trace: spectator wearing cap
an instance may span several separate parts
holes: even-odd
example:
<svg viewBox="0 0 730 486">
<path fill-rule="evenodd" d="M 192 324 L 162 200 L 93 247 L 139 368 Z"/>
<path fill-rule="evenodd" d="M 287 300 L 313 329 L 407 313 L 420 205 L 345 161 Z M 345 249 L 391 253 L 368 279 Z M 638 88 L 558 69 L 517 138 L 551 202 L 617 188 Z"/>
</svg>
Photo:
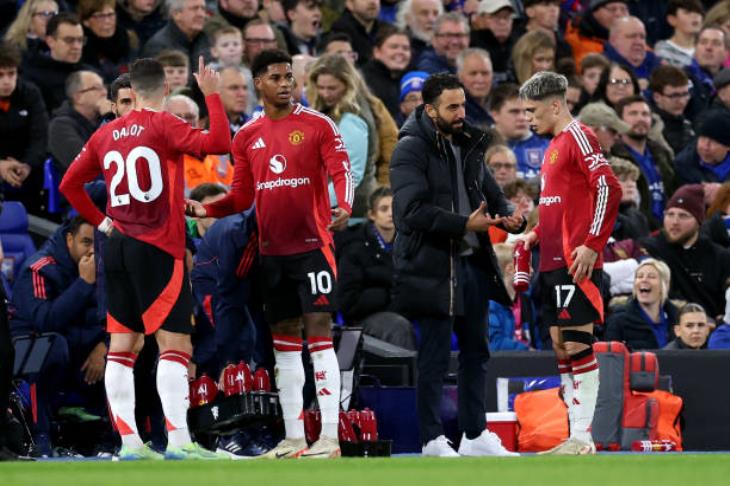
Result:
<svg viewBox="0 0 730 486">
<path fill-rule="evenodd" d="M 649 235 L 649 225 L 647 217 L 638 209 L 639 199 L 639 193 L 637 187 L 637 182 L 640 175 L 640 171 L 631 161 L 617 157 L 611 157 L 609 160 L 612 169 L 622 189 L 622 193 L 617 220 L 611 236 L 617 241 L 629 239 L 637 239 L 645 237 Z"/>
<path fill-rule="evenodd" d="M 630 67 L 638 79 L 641 87 L 645 89 L 648 85 L 648 80 L 652 72 L 661 64 L 661 60 L 652 52 L 648 48 L 646 41 L 646 32 L 644 24 L 639 18 L 632 16 L 617 18 L 610 27 L 609 40 L 604 46 L 603 54 L 610 60 Z"/>
<path fill-rule="evenodd" d="M 495 84 L 513 79 L 510 68 L 511 51 L 519 37 L 518 33 L 513 29 L 515 12 L 511 0 L 498 0 L 494 1 L 480 1 L 476 13 L 472 18 L 472 27 L 470 43 L 472 47 L 482 48 L 489 52 L 493 65 L 493 76 Z"/>
<path fill-rule="evenodd" d="M 434 32 L 432 40 L 432 47 L 423 51 L 418 59 L 416 66 L 418 70 L 425 71 L 431 74 L 442 72 L 456 73 L 456 61 L 460 53 L 469 46 L 470 30 L 468 20 L 461 14 L 457 12 L 449 12 L 439 16 L 434 23 Z"/>
<path fill-rule="evenodd" d="M 655 53 L 669 64 L 681 68 L 692 65 L 695 48 L 696 37 L 701 28 L 704 15 L 704 8 L 700 0 L 670 0 L 667 5 L 666 16 L 667 22 L 673 27 L 673 35 L 668 39 L 657 42 L 655 46 Z"/>
<path fill-rule="evenodd" d="M 605 155 L 609 154 L 613 146 L 621 135 L 625 134 L 630 130 L 631 126 L 619 118 L 613 108 L 602 102 L 596 102 L 585 105 L 578 114 L 578 119 L 585 124 L 592 128 L 597 137 L 602 150 Z"/>
<path fill-rule="evenodd" d="M 679 311 L 678 323 L 674 327 L 675 339 L 664 347 L 665 350 L 693 350 L 706 349 L 711 327 L 706 311 L 700 304 L 689 302 L 683 306 Z"/>
<path fill-rule="evenodd" d="M 674 163 L 678 182 L 682 184 L 692 183 L 723 182 L 730 180 L 730 113 L 714 110 L 701 120 L 696 142 L 689 145 L 676 156 Z"/>
<path fill-rule="evenodd" d="M 188 56 L 189 66 L 197 66 L 200 54 L 204 56 L 206 62 L 212 61 L 208 36 L 203 31 L 207 15 L 204 0 L 166 0 L 169 13 L 169 19 L 165 26 L 149 39 L 142 50 L 142 57 L 153 57 L 165 50 L 172 49 L 177 49 L 183 52 Z"/>
<path fill-rule="evenodd" d="M 522 0 L 525 16 L 525 20 L 515 25 L 515 32 L 519 38 L 526 33 L 538 30 L 542 31 L 550 35 L 556 47 L 555 57 L 558 59 L 568 58 L 572 57 L 572 48 L 565 40 L 559 29 L 560 8 L 561 0 Z"/>
<path fill-rule="evenodd" d="M 730 252 L 716 244 L 700 233 L 700 226 L 704 222 L 705 214 L 704 190 L 702 184 L 692 184 L 680 187 L 672 196 L 668 202 L 664 213 L 662 231 L 655 235 L 640 240 L 641 245 L 652 257 L 665 261 L 672 270 L 672 280 L 669 294 L 670 298 L 700 303 L 713 317 L 721 314 L 725 307 L 724 284 L 730 276 Z"/>
<path fill-rule="evenodd" d="M 580 65 L 582 60 L 588 53 L 602 53 L 607 42 L 609 37 L 609 30 L 613 22 L 617 19 L 629 15 L 627 0 L 590 0 L 587 12 L 583 15 L 577 17 L 566 25 L 565 39 L 571 47 L 576 65 Z"/>
<path fill-rule="evenodd" d="M 405 32 L 385 24 L 378 32 L 373 50 L 373 57 L 361 69 L 363 77 L 373 94 L 381 99 L 394 119 L 399 115 L 400 80 L 411 61 L 411 49 L 409 39 Z"/>
<path fill-rule="evenodd" d="M 400 95 L 399 99 L 400 103 L 399 107 L 400 109 L 396 121 L 400 128 L 406 120 L 415 109 L 417 107 L 423 103 L 422 92 L 423 85 L 429 74 L 423 71 L 410 71 L 403 76 L 400 83 Z"/>
<path fill-rule="evenodd" d="M 660 116 L 664 124 L 662 133 L 674 152 L 678 153 L 694 139 L 695 133 L 691 122 L 684 114 L 689 104 L 691 94 L 688 77 L 681 68 L 671 65 L 663 65 L 655 69 L 650 78 L 649 85 L 653 103 L 653 111 Z"/>
<path fill-rule="evenodd" d="M 461 52 L 457 60 L 457 75 L 464 86 L 466 97 L 466 121 L 471 124 L 485 129 L 492 125 L 493 120 L 488 111 L 488 99 L 492 84 L 492 63 L 488 52 L 479 48 L 468 48 Z"/>
<path fill-rule="evenodd" d="M 663 214 L 668 195 L 674 191 L 675 183 L 675 175 L 672 166 L 672 156 L 669 149 L 651 138 L 652 118 L 652 113 L 647 101 L 639 95 L 633 95 L 620 100 L 616 106 L 616 110 L 620 118 L 631 127 L 611 149 L 611 155 L 630 160 L 642 171 L 638 183 L 641 200 L 640 207 L 642 211 L 648 218 L 652 229 L 659 227 Z"/>
</svg>

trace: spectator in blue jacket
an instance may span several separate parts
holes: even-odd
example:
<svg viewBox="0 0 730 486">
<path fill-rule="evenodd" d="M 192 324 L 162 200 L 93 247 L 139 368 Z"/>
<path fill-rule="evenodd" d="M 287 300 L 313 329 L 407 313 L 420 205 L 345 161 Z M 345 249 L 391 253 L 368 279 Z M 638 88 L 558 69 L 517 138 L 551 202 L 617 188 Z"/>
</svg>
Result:
<svg viewBox="0 0 730 486">
<path fill-rule="evenodd" d="M 661 59 L 649 50 L 646 40 L 646 30 L 642 21 L 638 17 L 628 16 L 616 20 L 611 27 L 609 37 L 609 42 L 604 45 L 604 54 L 609 60 L 629 66 L 639 81 L 642 89 L 646 89 L 650 75 L 661 63 Z"/>
<path fill-rule="evenodd" d="M 97 315 L 95 294 L 96 272 L 94 253 L 94 227 L 77 216 L 58 229 L 36 254 L 26 261 L 20 271 L 13 288 L 12 303 L 15 311 L 11 321 L 11 331 L 14 336 L 25 336 L 51 332 L 57 334 L 39 376 L 33 380 L 37 387 L 38 420 L 33 433 L 42 455 L 50 454 L 50 443 L 48 435 L 52 410 L 59 405 L 59 392 L 75 391 L 79 393 L 88 409 L 103 412 L 104 408 L 103 380 L 107 348 L 105 330 Z"/>
<path fill-rule="evenodd" d="M 489 343 L 490 351 L 525 351 L 530 349 L 529 327 L 520 316 L 519 322 L 516 318 L 515 310 L 520 308 L 519 301 L 515 301 L 515 292 L 512 282 L 514 274 L 513 253 L 513 244 L 499 243 L 493 246 L 507 291 L 514 303 L 509 307 L 494 301 L 490 301 L 489 310 Z"/>
</svg>

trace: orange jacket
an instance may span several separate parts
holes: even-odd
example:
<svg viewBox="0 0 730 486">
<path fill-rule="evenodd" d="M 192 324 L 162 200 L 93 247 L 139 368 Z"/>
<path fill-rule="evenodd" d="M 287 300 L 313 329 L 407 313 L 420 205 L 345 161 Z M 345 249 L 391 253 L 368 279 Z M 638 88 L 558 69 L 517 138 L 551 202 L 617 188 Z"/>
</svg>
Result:
<svg viewBox="0 0 730 486">
<path fill-rule="evenodd" d="M 604 40 L 593 37 L 587 37 L 580 34 L 579 27 L 572 22 L 568 22 L 566 28 L 564 39 L 571 46 L 574 60 L 578 69 L 580 69 L 580 63 L 585 56 L 591 53 L 602 53 L 604 49 Z"/>
<path fill-rule="evenodd" d="M 185 193 L 187 194 L 197 186 L 203 183 L 214 183 L 224 185 L 229 189 L 233 179 L 233 167 L 227 155 L 208 155 L 202 160 L 184 154 Z"/>
</svg>

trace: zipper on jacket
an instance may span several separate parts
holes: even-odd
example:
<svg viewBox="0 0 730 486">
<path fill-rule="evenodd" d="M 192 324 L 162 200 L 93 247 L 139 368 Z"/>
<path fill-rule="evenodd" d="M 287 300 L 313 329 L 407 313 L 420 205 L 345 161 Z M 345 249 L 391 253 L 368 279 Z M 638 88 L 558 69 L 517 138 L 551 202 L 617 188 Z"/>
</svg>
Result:
<svg viewBox="0 0 730 486">
<path fill-rule="evenodd" d="M 450 288 L 449 309 L 449 316 L 452 317 L 454 316 L 454 300 L 455 286 L 454 263 L 454 240 L 450 238 L 449 240 L 450 244 L 449 254 L 450 266 L 450 280 L 449 284 Z M 455 210 L 452 197 L 452 212 L 455 212 Z"/>
</svg>

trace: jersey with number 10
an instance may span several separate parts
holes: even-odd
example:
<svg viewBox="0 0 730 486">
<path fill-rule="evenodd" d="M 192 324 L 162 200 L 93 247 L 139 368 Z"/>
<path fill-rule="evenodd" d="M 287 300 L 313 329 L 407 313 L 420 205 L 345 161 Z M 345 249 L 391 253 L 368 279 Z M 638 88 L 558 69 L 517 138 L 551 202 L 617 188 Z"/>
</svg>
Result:
<svg viewBox="0 0 730 486">
<path fill-rule="evenodd" d="M 354 190 L 349 159 L 343 142 L 335 123 L 325 115 L 297 103 L 289 115 L 274 121 L 264 114 L 244 125 L 235 136 L 231 147 L 235 165 L 231 192 L 225 198 L 206 205 L 208 216 L 221 217 L 247 209 L 255 201 L 259 240 L 259 250 L 262 255 L 290 255 L 308 252 L 332 244 L 332 236 L 327 228 L 331 220 L 328 186 L 328 176 L 332 178 L 339 207 L 351 214 Z"/>
<path fill-rule="evenodd" d="M 96 226 L 103 221 L 104 215 L 95 207 L 83 188 L 84 183 L 97 177 L 101 170 L 107 189 L 107 214 L 113 221 L 115 228 L 125 235 L 153 245 L 177 258 L 183 258 L 185 250 L 184 189 L 183 154 L 201 158 L 210 153 L 216 154 L 227 153 L 230 148 L 230 133 L 219 95 L 209 95 L 206 100 L 211 118 L 211 132 L 207 133 L 193 128 L 183 120 L 169 113 L 149 110 L 135 110 L 97 130 L 70 166 L 61 184 L 60 190 L 85 219 Z"/>
</svg>

